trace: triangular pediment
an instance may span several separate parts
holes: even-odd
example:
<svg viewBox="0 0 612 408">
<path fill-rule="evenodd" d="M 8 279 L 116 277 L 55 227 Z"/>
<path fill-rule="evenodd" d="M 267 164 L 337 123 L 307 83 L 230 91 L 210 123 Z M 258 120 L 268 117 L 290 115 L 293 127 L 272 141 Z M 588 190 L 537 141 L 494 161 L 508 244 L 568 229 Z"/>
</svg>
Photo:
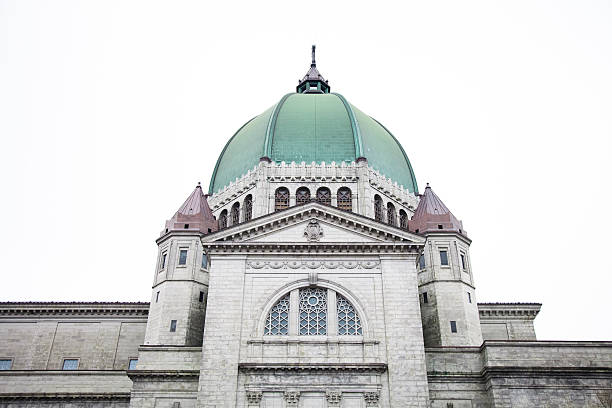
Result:
<svg viewBox="0 0 612 408">
<path fill-rule="evenodd" d="M 322 243 L 377 243 L 404 242 L 425 243 L 424 238 L 404 230 L 381 223 L 369 218 L 317 203 L 310 203 L 305 205 L 297 206 L 252 220 L 203 237 L 202 242 L 209 242 L 280 243 Z"/>
</svg>

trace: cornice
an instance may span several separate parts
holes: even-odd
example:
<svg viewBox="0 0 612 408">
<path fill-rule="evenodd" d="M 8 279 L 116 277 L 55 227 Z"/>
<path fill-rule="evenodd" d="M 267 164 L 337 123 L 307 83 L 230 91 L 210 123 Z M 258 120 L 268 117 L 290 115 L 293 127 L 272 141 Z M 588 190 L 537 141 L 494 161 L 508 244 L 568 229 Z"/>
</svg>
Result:
<svg viewBox="0 0 612 408">
<path fill-rule="evenodd" d="M 144 317 L 148 316 L 149 307 L 149 303 L 143 302 L 70 302 L 0 302 L 0 317 L 7 316 L 45 316 L 49 315 L 58 316 L 81 316 L 88 317 L 111 316 L 139 316 Z"/>
<path fill-rule="evenodd" d="M 151 379 L 156 380 L 175 380 L 179 379 L 184 380 L 196 380 L 199 378 L 200 370 L 165 370 L 161 371 L 155 370 L 128 370 L 127 374 L 130 379 L 135 380 Z"/>
<path fill-rule="evenodd" d="M 212 253 L 221 254 L 253 253 L 256 254 L 285 254 L 289 253 L 296 254 L 331 254 L 346 253 L 369 254 L 418 254 L 422 244 L 398 242 L 392 243 L 341 243 L 337 242 L 327 243 L 300 243 L 296 242 L 280 243 L 261 243 L 239 242 L 205 242 L 203 245 L 204 249 Z"/>
<path fill-rule="evenodd" d="M 533 320 L 539 313 L 542 305 L 539 303 L 478 303 L 478 307 L 480 318 L 487 320 L 494 319 L 498 317 L 508 319 L 508 318 Z"/>
<path fill-rule="evenodd" d="M 44 393 L 35 393 L 6 393 L 0 394 L 0 401 L 15 401 L 34 400 L 39 401 L 43 400 L 60 401 L 73 401 L 77 400 L 84 401 L 114 401 L 129 402 L 130 398 L 130 392 L 96 393 Z"/>
<path fill-rule="evenodd" d="M 345 372 L 367 372 L 382 373 L 387 370 L 387 364 L 383 363 L 358 363 L 354 364 L 346 363 L 318 363 L 314 364 L 302 363 L 292 363 L 288 364 L 280 363 L 239 363 L 239 371 L 253 372 L 274 371 L 295 371 L 299 372 L 308 371 L 331 371 L 336 372 L 340 371 Z"/>
</svg>

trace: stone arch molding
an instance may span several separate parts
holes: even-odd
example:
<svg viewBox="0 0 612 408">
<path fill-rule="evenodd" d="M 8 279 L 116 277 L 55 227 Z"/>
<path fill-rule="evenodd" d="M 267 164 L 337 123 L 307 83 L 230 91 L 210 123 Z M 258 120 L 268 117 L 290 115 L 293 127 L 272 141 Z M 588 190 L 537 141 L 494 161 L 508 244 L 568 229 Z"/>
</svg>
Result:
<svg viewBox="0 0 612 408">
<path fill-rule="evenodd" d="M 267 300 L 259 314 L 260 314 L 254 338 L 263 338 L 267 316 L 271 309 L 280 299 L 294 290 L 303 288 L 314 287 L 330 289 L 341 295 L 351 303 L 358 315 L 361 323 L 362 333 L 361 338 L 366 339 L 370 337 L 369 319 L 367 315 L 364 307 L 355 295 L 345 287 L 337 283 L 324 279 L 317 279 L 316 272 L 313 280 L 313 272 L 308 279 L 301 279 L 285 285 L 280 288 L 273 294 Z M 309 336 L 301 336 L 300 337 L 306 338 Z"/>
</svg>

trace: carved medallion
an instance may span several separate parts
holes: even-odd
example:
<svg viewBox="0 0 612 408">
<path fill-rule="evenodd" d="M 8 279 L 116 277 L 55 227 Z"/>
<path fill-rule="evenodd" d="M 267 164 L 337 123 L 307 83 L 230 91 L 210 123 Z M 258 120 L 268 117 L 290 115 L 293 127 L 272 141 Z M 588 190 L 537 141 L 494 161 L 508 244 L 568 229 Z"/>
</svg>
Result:
<svg viewBox="0 0 612 408">
<path fill-rule="evenodd" d="M 309 242 L 316 242 L 320 241 L 320 240 L 323 235 L 323 231 L 320 225 L 319 225 L 318 221 L 314 220 L 311 220 L 306 227 L 305 230 L 304 234 Z"/>
</svg>

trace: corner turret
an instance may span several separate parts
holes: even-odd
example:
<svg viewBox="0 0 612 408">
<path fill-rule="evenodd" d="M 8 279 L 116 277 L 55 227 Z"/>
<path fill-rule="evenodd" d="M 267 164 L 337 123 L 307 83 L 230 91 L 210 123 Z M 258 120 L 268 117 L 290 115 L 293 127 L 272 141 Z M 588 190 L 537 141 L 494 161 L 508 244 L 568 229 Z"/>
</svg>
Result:
<svg viewBox="0 0 612 408">
<path fill-rule="evenodd" d="M 429 347 L 444 346 L 480 346 L 483 342 L 469 253 L 471 241 L 467 236 L 461 222 L 452 213 L 434 192 L 428 184 L 409 225 L 409 231 L 423 235 L 427 238 L 426 244 L 417 264 L 419 287 L 419 291 L 425 346 Z"/>
</svg>

